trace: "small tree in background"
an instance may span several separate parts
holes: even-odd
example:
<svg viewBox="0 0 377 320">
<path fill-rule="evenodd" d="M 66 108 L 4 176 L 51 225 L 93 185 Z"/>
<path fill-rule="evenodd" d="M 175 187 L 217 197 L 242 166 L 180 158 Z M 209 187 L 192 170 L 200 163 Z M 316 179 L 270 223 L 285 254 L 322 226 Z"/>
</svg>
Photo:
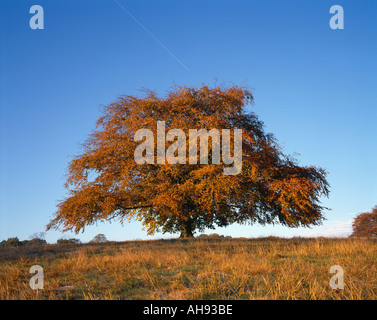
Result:
<svg viewBox="0 0 377 320">
<path fill-rule="evenodd" d="M 103 243 L 108 241 L 104 234 L 98 234 L 89 242 L 94 243 Z"/>
<path fill-rule="evenodd" d="M 37 233 L 33 233 L 29 238 L 31 240 L 24 240 L 23 243 L 25 245 L 43 245 L 47 243 L 45 239 L 46 232 L 35 232 Z"/>
<path fill-rule="evenodd" d="M 31 234 L 29 238 L 30 240 L 37 239 L 41 240 L 45 240 L 46 232 L 38 232 Z"/>
<path fill-rule="evenodd" d="M 361 213 L 356 216 L 352 224 L 353 230 L 352 236 L 366 237 L 373 236 L 377 236 L 377 206 L 375 206 L 372 210 L 371 212 Z"/>
</svg>

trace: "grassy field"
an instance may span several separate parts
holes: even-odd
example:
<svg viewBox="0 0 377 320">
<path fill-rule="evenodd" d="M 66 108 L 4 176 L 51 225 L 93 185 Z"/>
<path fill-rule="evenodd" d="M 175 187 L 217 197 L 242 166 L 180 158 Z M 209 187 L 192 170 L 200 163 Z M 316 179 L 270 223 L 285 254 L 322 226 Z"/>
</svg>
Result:
<svg viewBox="0 0 377 320">
<path fill-rule="evenodd" d="M 299 238 L 285 239 L 269 237 L 250 239 L 208 239 L 111 242 L 100 244 L 60 245 L 45 245 L 37 247 L 0 248 L 0 299 L 208 299 L 377 299 L 377 240 L 357 239 Z M 44 288 L 40 290 L 32 290 L 28 282 L 33 275 L 29 272 L 31 265 L 41 265 L 44 270 Z M 329 282 L 334 275 L 329 272 L 332 265 L 340 265 L 344 271 L 344 290 L 331 290 Z"/>
</svg>

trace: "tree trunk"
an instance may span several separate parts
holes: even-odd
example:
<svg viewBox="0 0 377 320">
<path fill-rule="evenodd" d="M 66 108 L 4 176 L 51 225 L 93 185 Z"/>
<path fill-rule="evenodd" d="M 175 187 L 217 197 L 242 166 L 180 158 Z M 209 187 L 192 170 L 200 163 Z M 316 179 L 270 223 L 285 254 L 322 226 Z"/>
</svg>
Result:
<svg viewBox="0 0 377 320">
<path fill-rule="evenodd" d="M 193 238 L 192 222 L 190 219 L 186 221 L 183 221 L 181 227 L 181 231 L 180 238 Z"/>
</svg>

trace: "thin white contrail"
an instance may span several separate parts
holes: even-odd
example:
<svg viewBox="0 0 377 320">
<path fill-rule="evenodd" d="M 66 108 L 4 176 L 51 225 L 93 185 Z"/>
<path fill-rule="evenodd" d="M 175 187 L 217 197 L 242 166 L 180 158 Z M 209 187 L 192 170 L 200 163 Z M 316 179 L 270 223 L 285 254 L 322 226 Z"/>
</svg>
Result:
<svg viewBox="0 0 377 320">
<path fill-rule="evenodd" d="M 182 66 L 188 71 L 190 71 L 172 52 L 162 43 L 140 22 L 122 5 L 116 0 L 113 0 L 117 5 L 133 19 L 138 25 L 154 39 L 164 50 L 168 52 L 171 57 L 172 57 Z"/>
</svg>

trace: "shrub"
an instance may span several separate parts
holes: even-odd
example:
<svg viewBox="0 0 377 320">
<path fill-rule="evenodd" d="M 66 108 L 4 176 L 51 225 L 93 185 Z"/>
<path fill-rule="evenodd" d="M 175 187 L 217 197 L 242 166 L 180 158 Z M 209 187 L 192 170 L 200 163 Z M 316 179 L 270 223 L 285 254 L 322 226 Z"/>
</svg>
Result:
<svg viewBox="0 0 377 320">
<path fill-rule="evenodd" d="M 70 238 L 66 239 L 64 238 L 60 238 L 62 239 L 58 239 L 57 242 L 59 244 L 80 244 L 81 242 L 80 240 L 75 238 Z"/>
<path fill-rule="evenodd" d="M 11 237 L 13 238 L 9 238 L 7 239 L 9 240 L 5 241 L 4 246 L 7 247 L 15 247 L 23 245 L 21 244 L 23 243 L 19 241 L 18 237 Z"/>
</svg>

